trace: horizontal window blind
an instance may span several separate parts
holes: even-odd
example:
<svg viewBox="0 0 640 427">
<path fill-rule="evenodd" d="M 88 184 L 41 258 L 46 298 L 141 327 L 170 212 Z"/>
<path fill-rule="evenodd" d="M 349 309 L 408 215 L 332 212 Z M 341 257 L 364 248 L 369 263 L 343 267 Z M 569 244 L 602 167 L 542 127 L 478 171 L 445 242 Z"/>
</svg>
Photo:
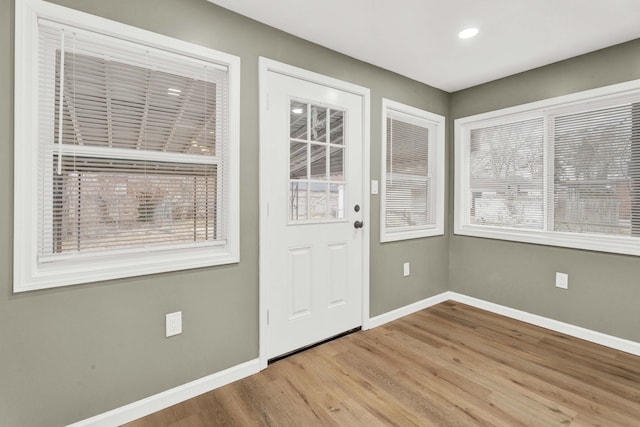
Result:
<svg viewBox="0 0 640 427">
<path fill-rule="evenodd" d="M 179 244 L 219 239 L 216 223 L 219 217 L 216 204 L 217 182 L 217 166 L 191 164 L 148 162 L 141 164 L 125 160 L 75 157 L 65 157 L 62 162 L 62 174 L 54 174 L 52 192 L 46 196 L 44 204 L 52 207 L 52 228 L 46 235 L 51 237 L 47 246 L 52 246 L 52 253 L 58 253 L 146 247 L 171 244 Z M 55 155 L 52 161 L 57 162 Z"/>
<path fill-rule="evenodd" d="M 228 70 L 220 65 L 47 21 L 39 20 L 40 100 L 40 143 L 39 174 L 40 190 L 39 253 L 42 260 L 86 252 L 129 250 L 135 248 L 150 250 L 220 242 L 226 238 L 225 207 L 228 199 L 224 189 L 228 134 Z"/>
<path fill-rule="evenodd" d="M 554 173 L 554 226 L 556 231 L 583 233 L 632 235 L 640 236 L 640 231 L 633 219 L 640 217 L 640 201 L 637 194 L 640 182 L 640 132 L 639 104 L 625 104 L 612 107 L 553 117 Z"/>
<path fill-rule="evenodd" d="M 459 234 L 626 254 L 640 255 L 640 126 L 640 82 L 633 81 L 479 115 L 456 120 L 456 195 L 455 232 Z"/>
<path fill-rule="evenodd" d="M 544 227 L 544 208 L 543 189 L 544 166 L 543 162 L 544 144 L 544 118 L 533 119 L 472 129 L 469 136 L 469 173 L 470 223 L 503 227 L 539 229 Z"/>
<path fill-rule="evenodd" d="M 385 197 L 385 226 L 389 229 L 403 229 L 409 227 L 424 227 L 435 223 L 431 205 L 432 193 L 429 164 L 429 128 L 418 121 L 409 119 L 404 115 L 388 111 L 387 115 Z"/>
</svg>

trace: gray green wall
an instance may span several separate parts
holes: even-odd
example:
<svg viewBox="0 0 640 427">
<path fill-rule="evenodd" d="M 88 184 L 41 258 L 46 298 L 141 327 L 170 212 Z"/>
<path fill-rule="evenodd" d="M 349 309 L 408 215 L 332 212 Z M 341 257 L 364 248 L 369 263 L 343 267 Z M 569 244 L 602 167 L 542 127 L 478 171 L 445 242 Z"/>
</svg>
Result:
<svg viewBox="0 0 640 427">
<path fill-rule="evenodd" d="M 640 337 L 640 257 L 610 254 L 452 235 L 450 241 L 450 290 L 525 311 L 638 342 Z M 451 94 L 450 120 L 484 112 L 640 78 L 640 39 Z M 555 272 L 569 273 L 569 290 L 555 288 Z M 450 213 L 453 207 L 453 197 L 450 193 Z M 448 162 L 453 166 L 453 157 Z M 450 183 L 454 179 L 450 172 Z M 449 222 L 453 224 L 452 214 Z"/>
<path fill-rule="evenodd" d="M 385 97 L 444 115 L 449 111 L 449 94 L 323 48 L 245 18 L 201 0 L 125 0 L 103 1 L 59 0 L 55 3 L 240 56 L 242 61 L 241 106 L 241 263 L 234 265 L 147 276 L 12 295 L 13 139 L 13 0 L 0 0 L 0 419 L 0 426 L 58 426 L 81 420 L 258 357 L 258 56 L 263 56 L 371 88 L 371 179 L 380 179 L 381 97 Z M 448 236 L 380 245 L 379 240 L 379 196 L 371 196 L 371 313 L 372 317 L 445 291 L 448 283 Z M 164 314 L 179 310 L 183 312 L 184 334 L 164 339 Z M 402 262 L 411 262 L 411 277 L 402 278 Z"/>
<path fill-rule="evenodd" d="M 371 178 L 380 180 L 381 97 L 385 97 L 447 116 L 450 126 L 455 118 L 619 82 L 640 78 L 640 40 L 631 42 L 459 92 L 449 94 L 336 53 L 242 17 L 201 0 L 122 0 L 108 1 L 56 0 L 59 4 L 240 56 L 242 61 L 241 138 L 241 260 L 240 264 L 24 293 L 12 295 L 13 137 L 13 0 L 0 0 L 0 253 L 0 426 L 57 426 L 81 420 L 258 357 L 258 56 L 263 56 L 371 88 Z M 375 316 L 442 292 L 447 289 L 640 342 L 640 258 L 452 235 L 452 193 L 448 191 L 450 201 L 446 236 L 379 244 L 379 197 L 371 195 L 371 316 Z M 182 309 L 185 329 L 181 336 L 164 339 L 164 314 Z M 569 272 L 570 289 L 566 292 L 553 287 L 555 271 Z M 453 180 L 452 135 L 449 131 L 449 188 Z M 411 262 L 411 277 L 402 278 L 402 262 Z"/>
</svg>

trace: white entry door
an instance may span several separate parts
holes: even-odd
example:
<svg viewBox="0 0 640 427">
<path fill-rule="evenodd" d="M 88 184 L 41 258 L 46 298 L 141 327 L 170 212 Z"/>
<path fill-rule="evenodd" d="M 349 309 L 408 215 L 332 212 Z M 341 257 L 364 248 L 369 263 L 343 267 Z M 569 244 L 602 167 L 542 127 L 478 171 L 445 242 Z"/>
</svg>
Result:
<svg viewBox="0 0 640 427">
<path fill-rule="evenodd" d="M 323 340 L 359 326 L 362 322 L 364 228 L 363 179 L 363 97 L 352 93 L 269 70 L 260 83 L 266 85 L 266 104 L 261 112 L 261 180 L 261 202 L 265 210 L 261 222 L 261 260 L 261 286 L 266 286 L 264 302 L 267 316 L 266 355 L 270 359 Z"/>
</svg>

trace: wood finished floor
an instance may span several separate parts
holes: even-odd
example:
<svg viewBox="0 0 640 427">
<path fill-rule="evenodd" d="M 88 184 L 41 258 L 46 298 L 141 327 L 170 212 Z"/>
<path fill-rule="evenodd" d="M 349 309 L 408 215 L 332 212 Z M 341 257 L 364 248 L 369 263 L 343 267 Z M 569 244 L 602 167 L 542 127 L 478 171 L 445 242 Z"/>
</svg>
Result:
<svg viewBox="0 0 640 427">
<path fill-rule="evenodd" d="M 621 352 L 510 319 L 455 302 L 446 302 L 377 328 L 352 334 L 276 362 L 260 373 L 202 395 L 131 423 L 127 427 L 167 426 L 180 427 L 217 426 L 413 426 L 640 426 L 640 357 Z"/>
</svg>

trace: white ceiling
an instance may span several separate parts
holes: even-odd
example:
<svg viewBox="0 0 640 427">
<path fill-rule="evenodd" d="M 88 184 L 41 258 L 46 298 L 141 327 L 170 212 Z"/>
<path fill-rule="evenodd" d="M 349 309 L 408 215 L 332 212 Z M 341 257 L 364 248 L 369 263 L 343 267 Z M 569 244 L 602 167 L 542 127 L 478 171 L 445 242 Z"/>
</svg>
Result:
<svg viewBox="0 0 640 427">
<path fill-rule="evenodd" d="M 640 37 L 640 0 L 319 0 L 208 0 L 213 3 L 323 46 L 449 92 L 455 91 Z M 468 27 L 477 27 L 481 32 L 474 39 L 458 40 L 458 32 Z"/>
</svg>

